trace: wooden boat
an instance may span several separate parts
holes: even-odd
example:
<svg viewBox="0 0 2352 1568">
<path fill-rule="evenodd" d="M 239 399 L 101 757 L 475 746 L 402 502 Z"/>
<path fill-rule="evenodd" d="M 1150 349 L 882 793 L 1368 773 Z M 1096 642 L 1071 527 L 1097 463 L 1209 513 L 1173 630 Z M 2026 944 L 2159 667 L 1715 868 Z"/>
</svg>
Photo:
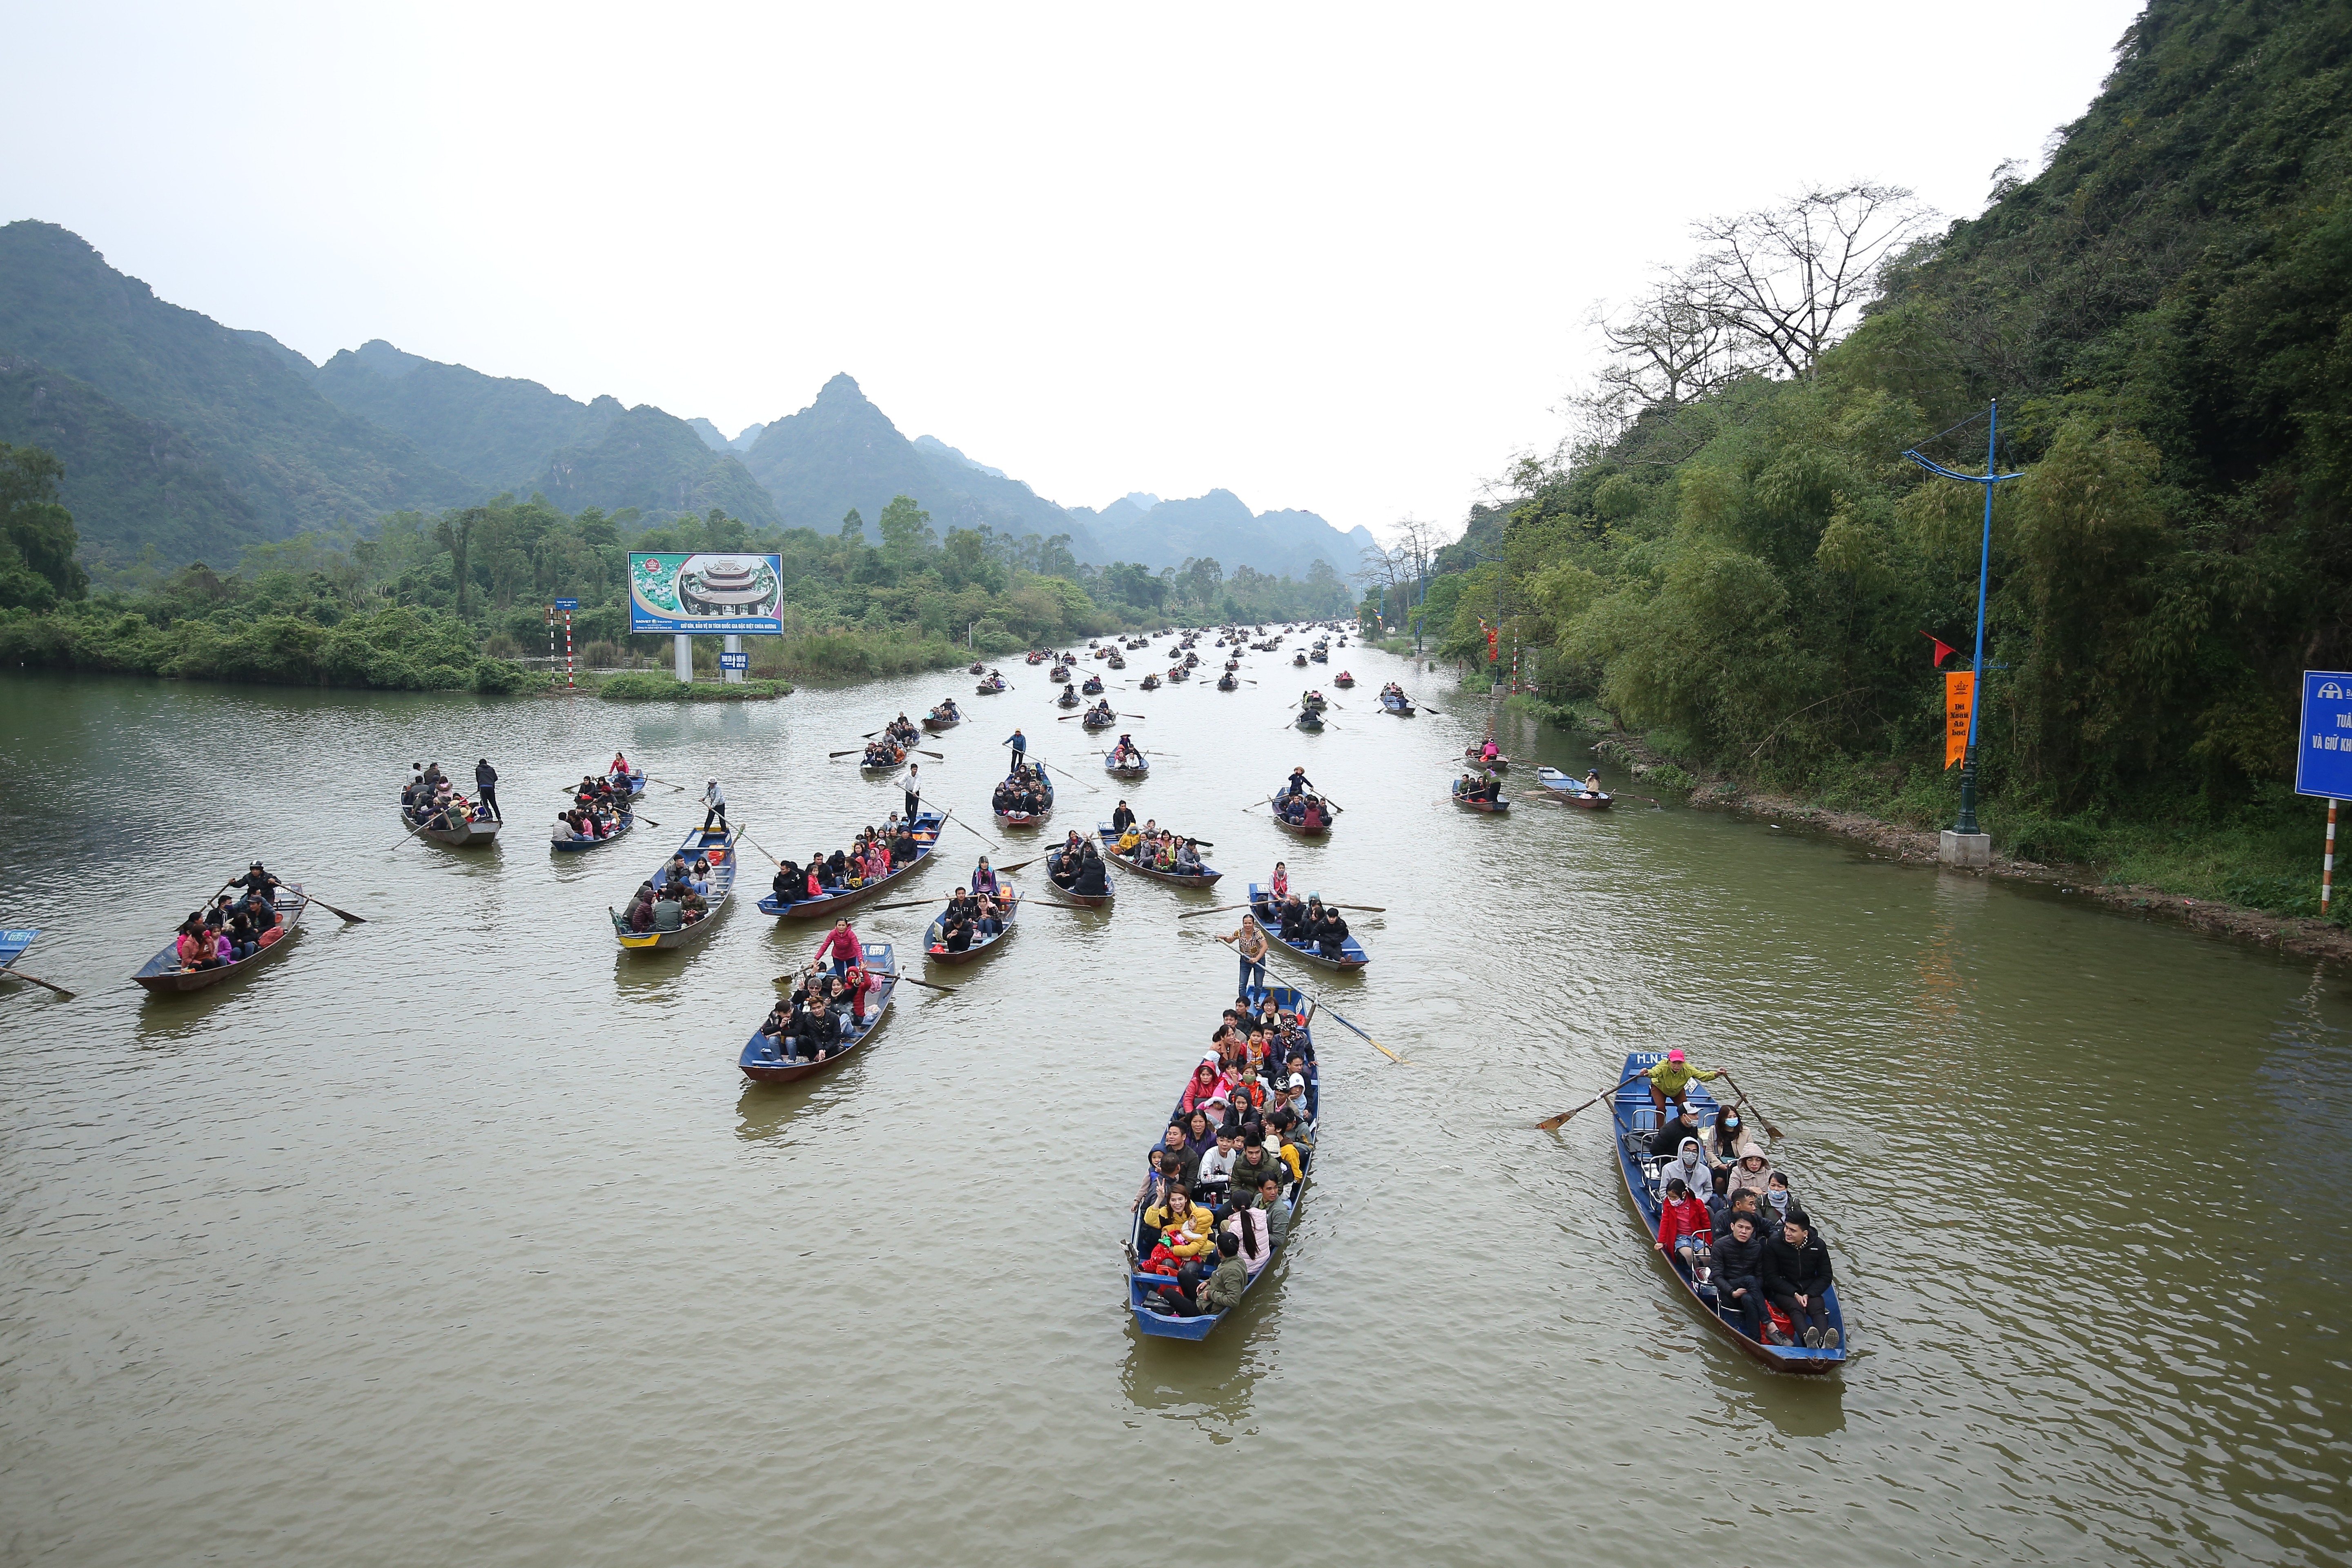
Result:
<svg viewBox="0 0 2352 1568">
<path fill-rule="evenodd" d="M 1116 898 L 1116 879 L 1110 876 L 1108 861 L 1105 866 L 1105 892 L 1098 894 L 1080 893 L 1052 881 L 1053 873 L 1060 859 L 1061 850 L 1057 849 L 1045 857 L 1048 877 L 1056 896 L 1089 908 L 1111 907 Z"/>
<path fill-rule="evenodd" d="M 1490 762 L 1484 758 L 1482 745 L 1465 746 L 1464 755 L 1465 760 L 1473 765 L 1498 774 L 1507 773 L 1509 767 L 1509 758 L 1499 754 Z"/>
<path fill-rule="evenodd" d="M 871 775 L 886 775 L 893 773 L 905 763 L 908 754 L 904 747 L 895 742 L 876 742 L 875 745 L 886 745 L 890 757 L 889 761 L 877 761 L 875 749 L 870 746 L 858 766 L 862 773 Z"/>
<path fill-rule="evenodd" d="M 1301 711 L 1294 721 L 1296 727 L 1305 732 L 1320 732 L 1325 727 L 1325 721 L 1319 710 L 1307 710 Z"/>
<path fill-rule="evenodd" d="M 1395 716 L 1407 717 L 1414 716 L 1415 710 L 1413 704 L 1400 692 L 1383 691 L 1381 699 L 1383 710 Z"/>
<path fill-rule="evenodd" d="M 1213 885 L 1223 875 L 1202 861 L 1202 873 L 1196 875 L 1160 869 L 1143 865 L 1133 858 L 1118 855 L 1113 848 L 1118 837 L 1108 823 L 1101 823 L 1097 830 L 1106 860 L 1114 863 L 1139 875 L 1180 887 L 1204 889 Z"/>
<path fill-rule="evenodd" d="M 936 708 L 931 713 L 926 715 L 921 721 L 922 726 L 927 731 L 935 732 L 942 731 L 955 727 L 964 721 L 960 711 L 943 716 Z"/>
<path fill-rule="evenodd" d="M 1292 661 L 1293 667 L 1305 668 L 1308 662 L 1307 655 L 1303 653 L 1294 654 Z"/>
<path fill-rule="evenodd" d="M 1228 672 L 1221 677 L 1215 684 L 1215 689 L 1221 691 L 1233 691 L 1237 689 L 1239 682 L 1234 674 Z"/>
<path fill-rule="evenodd" d="M 1082 730 L 1091 733 L 1115 727 L 1118 721 L 1117 714 L 1104 715 L 1090 711 L 1081 719 Z"/>
<path fill-rule="evenodd" d="M 977 695 L 992 695 L 997 694 L 1008 689 L 1007 684 L 999 678 L 990 678 L 977 683 L 975 689 Z"/>
<path fill-rule="evenodd" d="M 844 911 L 866 901 L 928 863 L 945 824 L 945 814 L 927 809 L 919 810 L 909 825 L 909 835 L 917 847 L 913 860 L 855 889 L 836 889 L 817 899 L 800 898 L 789 904 L 780 904 L 772 890 L 756 902 L 761 912 L 782 920 L 835 920 Z"/>
<path fill-rule="evenodd" d="M 1081 700 L 1073 689 L 1065 686 L 1060 695 L 1055 699 L 1055 705 L 1066 708 L 1077 707 Z"/>
<path fill-rule="evenodd" d="M 691 863 L 697 857 L 707 857 L 710 864 L 710 890 L 703 918 L 675 931 L 632 932 L 620 912 L 610 910 L 617 942 L 625 952 L 636 954 L 695 946 L 706 940 L 729 909 L 738 869 L 736 840 L 740 829 L 731 827 L 708 830 L 698 827 L 688 832 L 676 853 Z M 656 877 L 667 867 L 667 856 L 656 869 Z"/>
<path fill-rule="evenodd" d="M 790 1060 L 780 1056 L 780 1043 L 760 1033 L 756 1026 L 738 1062 L 746 1078 L 763 1084 L 788 1083 L 833 1070 L 857 1052 L 880 1026 L 888 1012 L 898 979 L 893 944 L 869 942 L 863 944 L 864 965 L 877 979 L 868 999 L 873 1005 L 864 1026 L 852 1026 L 838 1049 L 822 1060 Z"/>
<path fill-rule="evenodd" d="M 1613 798 L 1605 792 L 1596 795 L 1586 794 L 1582 781 L 1559 770 L 1547 766 L 1538 766 L 1537 773 L 1538 783 L 1565 804 L 1582 809 L 1594 810 L 1609 809 Z"/>
<path fill-rule="evenodd" d="M 1334 685 L 1341 689 L 1352 689 L 1356 683 L 1351 674 L 1346 671 L 1342 671 L 1334 678 Z"/>
<path fill-rule="evenodd" d="M 470 821 L 450 827 L 430 827 L 410 821 L 404 807 L 402 812 L 404 825 L 410 828 L 415 836 L 456 847 L 478 847 L 494 842 L 501 825 L 498 820 Z"/>
<path fill-rule="evenodd" d="M 613 831 L 604 837 L 594 838 L 575 838 L 569 840 L 550 840 L 550 849 L 554 852 L 580 852 L 614 842 L 627 836 L 634 831 L 635 821 L 633 812 L 625 807 L 620 813 Z"/>
<path fill-rule="evenodd" d="M 1023 896 L 1009 879 L 998 878 L 1002 893 L 999 902 L 1003 913 L 1003 929 L 992 936 L 976 935 L 970 947 L 959 952 L 943 945 L 943 915 L 934 918 L 927 928 L 923 940 L 923 952 L 930 962 L 946 964 L 960 964 L 976 961 L 997 950 L 1014 931 Z"/>
<path fill-rule="evenodd" d="M 1105 686 L 1099 676 L 1091 677 L 1081 686 L 1081 694 L 1087 696 L 1099 696 L 1105 693 Z"/>
<path fill-rule="evenodd" d="M 1024 661 L 1028 664 L 1033 666 L 1045 662 L 1048 656 L 1044 650 L 1033 650 L 1024 655 Z"/>
<path fill-rule="evenodd" d="M 1504 815 L 1509 811 L 1511 804 L 1506 797 L 1493 800 L 1475 799 L 1465 795 L 1457 780 L 1452 790 L 1453 803 L 1459 808 L 1485 814 Z"/>
<path fill-rule="evenodd" d="M 1333 819 L 1327 802 L 1325 807 L 1323 824 L 1320 827 L 1310 829 L 1287 818 L 1280 809 L 1279 802 L 1281 798 L 1278 795 L 1267 803 L 1273 807 L 1270 815 L 1276 826 L 1293 837 L 1310 840 L 1327 837 L 1332 830 Z"/>
<path fill-rule="evenodd" d="M 1660 1123 L 1646 1084 L 1639 1081 L 1616 1090 L 1612 1100 L 1617 1159 L 1627 1194 L 1651 1241 L 1656 1242 L 1661 1219 L 1660 1169 L 1667 1161 L 1648 1152 Z M 1678 1255 L 1664 1259 L 1685 1298 L 1698 1310 L 1703 1320 L 1764 1364 L 1783 1372 L 1819 1374 L 1833 1372 L 1843 1363 L 1851 1349 L 1835 1284 L 1823 1293 L 1831 1325 L 1838 1331 L 1842 1344 L 1836 1349 L 1810 1349 L 1800 1343 L 1778 1345 L 1750 1338 L 1736 1317 L 1727 1319 L 1701 1291 Z M 1685 1099 L 1703 1126 L 1710 1122 L 1717 1108 L 1706 1085 L 1693 1083 Z M 1664 1058 L 1663 1051 L 1628 1053 L 1619 1078 L 1633 1079 Z"/>
<path fill-rule="evenodd" d="M 1129 1266 L 1128 1301 L 1133 1321 L 1139 1332 L 1155 1337 L 1196 1341 L 1206 1339 L 1226 1314 L 1171 1317 L 1157 1310 L 1155 1292 L 1169 1281 L 1162 1276 L 1139 1272 L 1138 1267 L 1145 1257 L 1142 1212 L 1139 1207 L 1130 1215 L 1125 1244 Z M 1319 1077 L 1310 1032 L 1316 1005 L 1298 991 L 1284 985 L 1267 988 L 1280 1007 L 1297 1014 L 1301 1023 L 1301 1051 L 1306 1060 L 1307 1099 L 1311 1121 L 1319 1131 Z M 1303 1174 L 1286 1186 L 1284 1195 L 1292 1209 L 1285 1238 L 1244 1289 L 1244 1296 L 1272 1271 L 1297 1235 L 1304 1193 L 1314 1173 L 1315 1152 L 1302 1149 Z M 1181 1105 L 1181 1093 L 1162 1123 L 1177 1119 L 1176 1106 Z"/>
<path fill-rule="evenodd" d="M 1042 766 L 1029 766 L 1029 772 L 1041 784 L 1045 798 L 1044 807 L 1036 812 L 1006 811 L 991 806 L 997 821 L 1007 827 L 1025 827 L 1037 826 L 1052 812 L 1055 797 L 1054 786 L 1050 776 Z M 1023 775 L 1017 771 L 1007 775 L 1008 782 Z"/>
<path fill-rule="evenodd" d="M 986 671 L 986 667 L 982 661 L 975 661 L 967 668 L 967 673 L 975 676 L 983 675 Z"/>
<path fill-rule="evenodd" d="M 1104 760 L 1105 770 L 1112 777 L 1122 780 L 1141 780 L 1148 777 L 1150 771 L 1149 758 L 1138 751 L 1136 762 L 1129 763 L 1120 763 L 1114 761 L 1116 753 L 1106 753 Z"/>
<path fill-rule="evenodd" d="M 1268 889 L 1253 882 L 1249 886 L 1250 909 L 1272 942 L 1282 946 L 1304 961 L 1328 969 L 1343 971 L 1361 970 L 1369 964 L 1369 955 L 1352 933 L 1342 941 L 1342 957 L 1334 959 L 1325 955 L 1314 942 L 1295 942 L 1279 935 L 1279 918 Z"/>
<path fill-rule="evenodd" d="M 0 931 L 0 980 L 16 980 L 20 977 L 6 973 L 7 968 L 23 956 L 41 933 L 43 928 L 20 928 Z"/>
<path fill-rule="evenodd" d="M 1319 647 L 1311 652 L 1309 656 L 1311 662 L 1318 663 L 1328 663 L 1328 652 Z"/>
<path fill-rule="evenodd" d="M 1140 689 L 1144 690 L 1158 689 L 1161 683 L 1160 679 L 1157 674 L 1147 674 L 1140 682 Z"/>
<path fill-rule="evenodd" d="M 243 959 L 215 968 L 186 970 L 180 968 L 175 938 L 131 977 L 150 993 L 180 993 L 202 989 L 250 970 L 282 953 L 289 945 L 308 904 L 301 883 L 286 883 L 272 900 L 280 917 L 275 940 L 265 940 L 256 952 Z"/>
<path fill-rule="evenodd" d="M 1110 657 L 1108 663 L 1108 667 L 1112 669 L 1123 669 L 1127 668 L 1126 661 L 1122 656 L 1115 652 Z"/>
<path fill-rule="evenodd" d="M 1171 682 L 1180 682 L 1189 679 L 1191 672 L 1187 667 L 1177 665 L 1169 670 L 1167 679 Z"/>
</svg>

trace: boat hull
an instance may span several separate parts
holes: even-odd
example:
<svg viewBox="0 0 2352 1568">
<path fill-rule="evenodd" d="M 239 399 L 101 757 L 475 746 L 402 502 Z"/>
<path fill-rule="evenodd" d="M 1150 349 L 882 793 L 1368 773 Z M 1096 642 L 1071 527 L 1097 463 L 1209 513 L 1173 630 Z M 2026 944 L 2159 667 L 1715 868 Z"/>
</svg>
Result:
<svg viewBox="0 0 2352 1568">
<path fill-rule="evenodd" d="M 1657 1129 L 1656 1112 L 1644 1083 L 1618 1089 L 1612 1100 L 1615 1152 L 1627 1198 L 1653 1243 L 1658 1236 L 1660 1211 L 1653 1177 L 1658 1162 L 1646 1154 L 1647 1143 Z M 1832 1327 L 1838 1331 L 1842 1345 L 1837 1350 L 1814 1350 L 1800 1344 L 1778 1346 L 1750 1339 L 1739 1325 L 1724 1318 L 1697 1290 L 1679 1258 L 1662 1259 L 1685 1299 L 1702 1319 L 1759 1362 L 1778 1371 L 1817 1376 L 1835 1372 L 1847 1358 L 1846 1326 L 1834 1284 L 1822 1293 Z M 1628 1054 L 1619 1078 L 1632 1079 L 1664 1058 L 1663 1052 L 1636 1052 Z M 1717 1106 L 1705 1084 L 1692 1084 L 1686 1096 L 1687 1104 L 1701 1113 L 1702 1126 L 1712 1118 Z"/>
<path fill-rule="evenodd" d="M 877 1032 L 888 1015 L 898 979 L 891 943 L 865 943 L 864 952 L 868 972 L 888 975 L 877 983 L 874 1007 L 866 1024 L 833 1054 L 821 1060 L 792 1061 L 779 1056 L 776 1044 L 755 1030 L 739 1058 L 739 1069 L 751 1081 L 770 1085 L 788 1084 L 830 1072 L 853 1057 Z"/>
<path fill-rule="evenodd" d="M 695 947 L 706 941 L 731 907 L 733 889 L 739 868 L 736 844 L 741 829 L 732 827 L 706 831 L 698 827 L 687 833 L 678 852 L 689 861 L 698 857 L 708 857 L 711 863 L 711 894 L 707 898 L 708 909 L 702 919 L 674 931 L 631 932 L 614 918 L 614 937 L 624 953 L 638 955 Z M 667 857 L 656 874 L 667 866 Z"/>
<path fill-rule="evenodd" d="M 958 965 L 977 962 L 999 950 L 1015 931 L 1024 897 L 1009 879 L 1000 879 L 1000 885 L 1010 900 L 1003 905 L 1005 910 L 1003 929 L 993 935 L 978 939 L 961 952 L 947 948 L 943 943 L 942 921 L 937 918 L 927 927 L 923 939 L 923 952 L 926 959 L 934 963 Z"/>
<path fill-rule="evenodd" d="M 1223 874 L 1205 867 L 1202 874 L 1195 875 L 1167 871 L 1141 865 L 1131 858 L 1118 855 L 1110 847 L 1118 838 L 1108 824 L 1100 824 L 1097 831 L 1105 859 L 1138 875 L 1180 887 L 1203 889 L 1213 886 Z"/>
<path fill-rule="evenodd" d="M 284 889 L 295 895 L 294 900 L 275 900 L 283 919 L 280 937 L 243 960 L 219 968 L 184 971 L 177 967 L 176 944 L 168 945 L 131 977 L 134 982 L 152 994 L 177 994 L 203 989 L 247 973 L 278 955 L 290 946 L 308 904 L 301 883 L 287 883 Z"/>
<path fill-rule="evenodd" d="M 822 898 L 798 900 L 788 905 L 779 905 L 772 892 L 758 900 L 760 911 L 780 920 L 835 920 L 843 912 L 877 897 L 881 891 L 920 869 L 929 861 L 946 821 L 943 814 L 920 810 L 914 819 L 909 831 L 917 845 L 917 857 L 908 864 L 860 888 L 837 891 Z"/>
<path fill-rule="evenodd" d="M 1342 941 L 1342 958 L 1326 956 L 1316 944 L 1292 942 L 1281 936 L 1270 894 L 1260 884 L 1249 884 L 1251 911 L 1272 943 L 1283 947 L 1295 957 L 1326 969 L 1343 972 L 1364 969 L 1369 963 L 1369 954 L 1352 934 Z"/>
</svg>

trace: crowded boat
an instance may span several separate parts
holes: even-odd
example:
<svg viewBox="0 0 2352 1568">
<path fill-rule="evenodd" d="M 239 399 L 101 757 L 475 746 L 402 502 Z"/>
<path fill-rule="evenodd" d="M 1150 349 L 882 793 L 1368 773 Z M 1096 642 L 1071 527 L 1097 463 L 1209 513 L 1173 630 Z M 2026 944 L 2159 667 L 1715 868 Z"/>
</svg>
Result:
<svg viewBox="0 0 2352 1568">
<path fill-rule="evenodd" d="M 1203 1054 L 1187 1075 L 1168 1117 L 1147 1149 L 1144 1180 L 1133 1201 L 1128 1230 L 1129 1305 L 1139 1331 L 1155 1336 L 1201 1339 L 1236 1306 L 1288 1239 L 1316 1149 L 1319 1084 L 1310 1028 L 1313 1005 L 1295 989 L 1245 985 L 1221 1016 Z"/>
<path fill-rule="evenodd" d="M 862 895 L 919 862 L 934 846 L 941 820 L 936 814 L 922 812 L 910 818 L 893 811 L 882 825 L 869 825 L 856 833 L 847 849 L 812 850 L 804 861 L 779 860 L 769 897 L 759 901 L 762 911 L 777 915 L 815 916 L 820 910 L 795 910 L 795 906 L 822 904 L 851 895 Z"/>
<path fill-rule="evenodd" d="M 1013 772 L 996 784 L 992 795 L 992 807 L 997 818 L 1017 826 L 1041 818 L 1051 809 L 1054 798 L 1052 784 L 1040 764 L 1028 762 L 1024 756 L 1015 762 Z"/>
</svg>

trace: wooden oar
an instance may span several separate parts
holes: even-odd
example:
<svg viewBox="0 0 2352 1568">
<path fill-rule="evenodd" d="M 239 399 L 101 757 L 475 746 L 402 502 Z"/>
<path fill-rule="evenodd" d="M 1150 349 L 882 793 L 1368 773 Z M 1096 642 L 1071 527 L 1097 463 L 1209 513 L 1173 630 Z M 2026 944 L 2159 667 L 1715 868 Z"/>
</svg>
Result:
<svg viewBox="0 0 2352 1568">
<path fill-rule="evenodd" d="M 949 895 L 940 895 L 931 898 L 909 900 L 902 900 L 866 906 L 864 912 L 868 914 L 887 910 L 946 903 Z"/>
<path fill-rule="evenodd" d="M 315 902 L 339 917 L 344 923 L 368 923 L 366 920 L 343 910 L 313 895 L 305 892 L 300 895 L 306 902 Z"/>
<path fill-rule="evenodd" d="M 1014 872 L 1022 870 L 1045 858 L 1041 856 L 1017 863 L 996 868 L 1000 876 L 1008 876 Z"/>
<path fill-rule="evenodd" d="M 1339 904 L 1326 904 L 1325 908 L 1345 910 L 1364 912 L 1387 912 L 1384 906 L 1360 906 Z"/>
<path fill-rule="evenodd" d="M 1232 905 L 1221 906 L 1180 914 L 1177 918 L 1181 920 L 1187 920 L 1226 911 L 1252 908 L 1250 904 L 1245 902 Z"/>
<path fill-rule="evenodd" d="M 919 754 L 933 756 L 937 760 L 944 760 L 944 752 L 922 748 L 912 748 Z"/>
<path fill-rule="evenodd" d="M 1057 765 L 1043 762 L 1041 757 L 1041 764 L 1064 776 L 1080 784 L 1091 793 L 1101 793 L 1099 787 L 1076 775 L 1071 774 Z"/>
<path fill-rule="evenodd" d="M 971 832 L 984 843 L 989 844 L 992 849 L 999 853 L 1003 852 L 1003 847 L 971 826 L 960 821 L 950 812 L 945 815 L 945 820 L 952 822 L 967 830 Z"/>
<path fill-rule="evenodd" d="M 1412 1065 L 1399 1057 L 1331 1007 L 1324 997 L 1318 993 L 1307 992 L 1318 1011 L 1329 1012 L 1333 1017 L 1399 1065 Z M 1269 942 L 1267 957 L 1272 959 L 1279 943 Z M 1223 942 L 1230 942 L 1233 939 L 1223 936 L 1219 936 L 1214 939 Z M 1289 961 L 1286 957 L 1285 963 L 1286 968 Z"/>
<path fill-rule="evenodd" d="M 403 839 L 387 847 L 398 847 L 409 838 L 420 837 L 425 832 L 431 816 L 437 812 L 427 812 L 426 823 L 421 823 L 414 826 L 404 825 L 406 831 L 406 837 Z M 463 804 L 464 797 L 453 795 L 450 805 L 455 805 Z"/>
<path fill-rule="evenodd" d="M 764 858 L 768 858 L 781 872 L 783 864 L 772 855 L 745 831 L 739 829 L 739 836 L 751 844 Z M 652 826 L 658 826 L 658 823 Z"/>
<path fill-rule="evenodd" d="M 866 748 L 852 748 L 826 753 L 828 760 L 852 754 L 862 754 Z"/>
<path fill-rule="evenodd" d="M 0 977 L 26 981 L 47 989 L 67 1000 L 74 999 L 75 994 L 60 986 L 16 968 L 13 964 L 0 965 Z"/>
<path fill-rule="evenodd" d="M 686 786 L 679 786 L 669 781 L 660 779 L 648 773 L 645 775 L 650 782 L 663 784 L 679 793 L 688 793 Z"/>
<path fill-rule="evenodd" d="M 882 972 L 894 981 L 908 983 L 953 994 L 955 988 L 923 981 L 899 972 Z M 772 984 L 778 986 L 796 984 L 804 977 L 798 973 L 775 976 Z"/>
<path fill-rule="evenodd" d="M 1722 1075 L 1732 1086 L 1738 1098 L 1738 1102 L 1755 1112 L 1769 1137 L 1777 1142 L 1784 1136 L 1777 1126 L 1749 1101 L 1744 1091 L 1733 1078 L 1727 1069 L 1722 1069 Z"/>
<path fill-rule="evenodd" d="M 1646 1074 L 1635 1074 L 1569 1110 L 1541 1121 L 1535 1124 L 1538 1131 L 1553 1131 L 1575 1115 L 1615 1093 L 1623 1088 L 1641 1080 Z"/>
</svg>

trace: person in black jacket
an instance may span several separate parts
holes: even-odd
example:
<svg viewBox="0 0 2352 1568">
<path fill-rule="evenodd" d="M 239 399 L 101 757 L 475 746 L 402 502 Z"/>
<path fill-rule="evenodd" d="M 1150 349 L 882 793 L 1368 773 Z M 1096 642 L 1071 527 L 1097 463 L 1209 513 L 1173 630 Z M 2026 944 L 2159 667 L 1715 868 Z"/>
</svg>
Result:
<svg viewBox="0 0 2352 1568">
<path fill-rule="evenodd" d="M 1683 1139 L 1698 1137 L 1699 1130 L 1697 1115 L 1686 1106 L 1680 1109 L 1678 1114 L 1664 1121 L 1651 1143 L 1650 1152 L 1654 1158 L 1672 1158 L 1677 1154 Z"/>
<path fill-rule="evenodd" d="M 478 798 L 483 806 L 489 812 L 494 819 L 502 823 L 503 817 L 499 808 L 495 790 L 499 774 L 485 758 L 478 759 L 476 774 Z"/>
<path fill-rule="evenodd" d="M 1795 1324 L 1801 1324 L 1801 1341 L 1809 1348 L 1839 1348 L 1839 1331 L 1831 1326 L 1824 1295 L 1833 1282 L 1831 1258 L 1802 1211 L 1791 1210 L 1785 1217 L 1780 1236 L 1767 1241 L 1762 1250 L 1762 1278 L 1767 1299 Z M 1773 1342 L 1787 1342 L 1776 1329 L 1767 1328 Z"/>
<path fill-rule="evenodd" d="M 1727 1314 L 1739 1313 L 1748 1337 L 1760 1341 L 1765 1311 L 1762 1258 L 1767 1241 L 1752 1211 L 1732 1212 L 1723 1236 L 1713 1249 L 1718 1308 Z"/>
<path fill-rule="evenodd" d="M 1331 960 L 1346 957 L 1344 944 L 1349 933 L 1347 922 L 1335 907 L 1326 905 L 1312 929 L 1312 937 L 1322 955 Z"/>
</svg>

